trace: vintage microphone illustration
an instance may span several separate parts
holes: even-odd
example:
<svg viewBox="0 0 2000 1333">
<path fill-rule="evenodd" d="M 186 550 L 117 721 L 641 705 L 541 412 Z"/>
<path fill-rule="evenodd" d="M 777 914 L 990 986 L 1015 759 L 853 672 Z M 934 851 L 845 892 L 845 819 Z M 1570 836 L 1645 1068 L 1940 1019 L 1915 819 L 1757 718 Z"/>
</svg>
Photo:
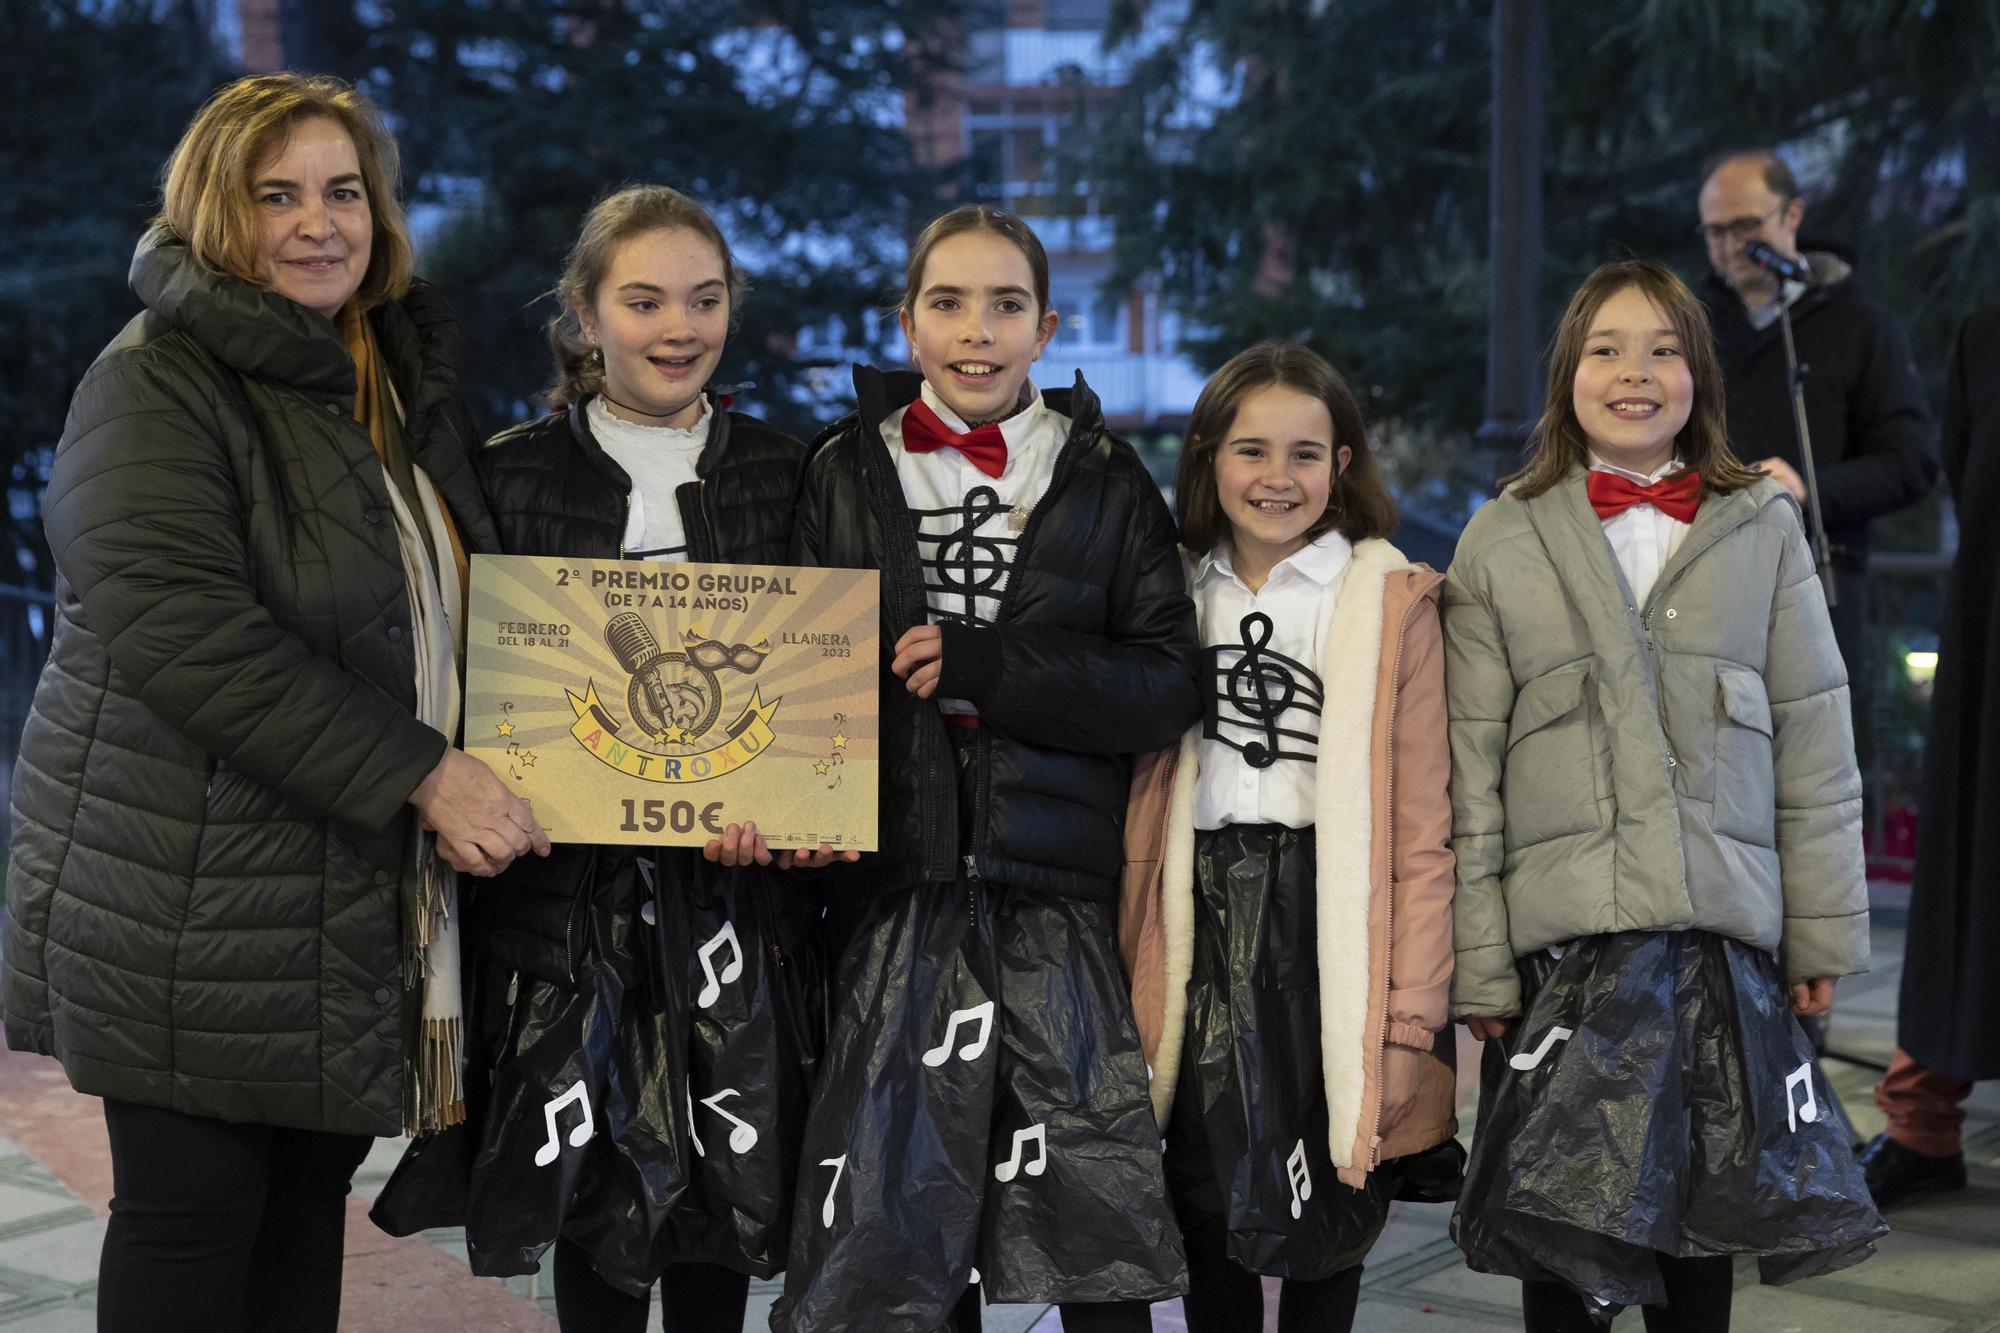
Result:
<svg viewBox="0 0 2000 1333">
<path fill-rule="evenodd" d="M 657 732 L 671 714 L 671 701 L 662 667 L 663 650 L 641 618 L 636 613 L 624 612 L 606 623 L 605 638 L 620 666 L 632 676 L 627 700 L 630 713 L 648 732 Z"/>
</svg>

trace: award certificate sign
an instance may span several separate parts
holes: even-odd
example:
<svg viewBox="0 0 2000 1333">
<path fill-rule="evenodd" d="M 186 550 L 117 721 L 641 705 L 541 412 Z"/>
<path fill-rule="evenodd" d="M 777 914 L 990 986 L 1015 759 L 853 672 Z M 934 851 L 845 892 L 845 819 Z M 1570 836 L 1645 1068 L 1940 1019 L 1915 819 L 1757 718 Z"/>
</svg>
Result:
<svg viewBox="0 0 2000 1333">
<path fill-rule="evenodd" d="M 876 849 L 879 593 L 875 571 L 480 555 L 472 557 L 464 744 L 531 804 L 554 841 L 700 846 L 734 823 L 754 821 L 772 848 L 832 846 L 865 852 Z"/>
</svg>

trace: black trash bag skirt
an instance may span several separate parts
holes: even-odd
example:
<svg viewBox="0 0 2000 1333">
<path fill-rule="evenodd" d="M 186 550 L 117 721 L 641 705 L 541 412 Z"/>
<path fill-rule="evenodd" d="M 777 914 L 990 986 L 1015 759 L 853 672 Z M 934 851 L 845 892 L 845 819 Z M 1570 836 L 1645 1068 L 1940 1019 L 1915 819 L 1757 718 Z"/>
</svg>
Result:
<svg viewBox="0 0 2000 1333">
<path fill-rule="evenodd" d="M 778 1333 L 934 1333 L 974 1280 L 994 1303 L 1166 1299 L 1186 1290 L 1182 1248 L 1163 1185 L 1159 1133 L 1150 1105 L 1145 1064 L 1117 951 L 1112 906 L 963 879 L 862 901 L 829 932 L 846 941 L 833 974 L 833 1020 L 806 1126 L 785 1291 L 771 1318 Z"/>
<path fill-rule="evenodd" d="M 1555 956 L 1545 951 L 1520 960 L 1526 1013 L 1502 1039 L 1485 1043 L 1479 1120 L 1452 1234 L 1475 1270 L 1570 1285 L 1607 1318 L 1613 1307 L 1664 1301 L 1657 1256 L 1757 1255 L 1764 1282 L 1779 1283 L 1835 1271 L 1865 1259 L 1885 1232 L 1846 1137 L 1826 1110 L 1828 1090 L 1771 955 L 1741 942 L 1702 931 L 1622 933 L 1585 938 Z"/>
<path fill-rule="evenodd" d="M 1339 1182 L 1330 1154 L 1318 980 L 1315 831 L 1275 825 L 1232 825 L 1195 833 L 1194 928 L 1185 1042 L 1168 1135 L 1168 1177 L 1179 1222 L 1188 1233 L 1219 1223 L 1226 1228 L 1228 1257 L 1251 1273 L 1315 1281 L 1359 1264 L 1382 1232 L 1397 1185 L 1393 1162 L 1371 1173 L 1364 1189 Z"/>
<path fill-rule="evenodd" d="M 767 1277 L 783 1259 L 791 1213 L 791 1188 L 824 1005 L 811 903 L 754 873 L 708 866 L 687 852 L 630 858 L 588 886 L 576 981 L 533 977 L 492 958 L 475 958 L 467 1124 L 446 1133 L 471 1140 L 470 1153 L 447 1142 L 414 1144 L 383 1196 L 397 1216 L 416 1212 L 408 1203 L 445 1193 L 423 1177 L 468 1156 L 462 1216 L 472 1272 L 489 1277 L 531 1273 L 558 1236 L 576 1243 L 608 1284 L 643 1295 L 668 1263 L 704 1261 Z"/>
</svg>

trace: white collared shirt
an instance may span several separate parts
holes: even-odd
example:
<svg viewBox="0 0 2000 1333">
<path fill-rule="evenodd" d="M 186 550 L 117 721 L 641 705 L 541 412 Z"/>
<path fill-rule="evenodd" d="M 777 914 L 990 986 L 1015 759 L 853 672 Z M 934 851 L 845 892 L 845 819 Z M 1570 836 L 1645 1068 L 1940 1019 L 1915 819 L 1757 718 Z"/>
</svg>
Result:
<svg viewBox="0 0 2000 1333">
<path fill-rule="evenodd" d="M 1260 590 L 1252 592 L 1233 569 L 1226 540 L 1197 562 L 1193 592 L 1204 651 L 1204 714 L 1195 799 L 1195 827 L 1206 830 L 1230 824 L 1276 823 L 1299 829 L 1315 823 L 1316 755 L 1323 695 L 1318 670 L 1325 658 L 1327 626 L 1353 547 L 1338 531 L 1330 531 L 1274 566 Z M 1254 644 L 1265 685 L 1259 695 L 1247 645 Z M 1261 766 L 1251 760 L 1269 755 L 1275 745 L 1276 759 Z"/>
<path fill-rule="evenodd" d="M 631 423 L 614 415 L 600 394 L 590 399 L 585 409 L 590 432 L 600 446 L 626 472 L 631 482 L 627 519 L 622 541 L 625 558 L 679 561 L 688 559 L 688 545 L 677 497 L 678 487 L 697 480 L 697 463 L 709 433 L 713 409 L 706 395 L 701 396 L 702 411 L 696 423 L 686 428 Z"/>
<path fill-rule="evenodd" d="M 1049 487 L 1057 455 L 1070 430 L 1069 418 L 1045 406 L 1039 391 L 1030 384 L 1031 402 L 998 425 L 1008 450 L 1002 475 L 990 478 L 957 450 L 949 447 L 921 454 L 904 450 L 902 422 L 908 407 L 898 409 L 881 423 L 881 434 L 890 451 L 917 532 L 918 556 L 925 584 L 929 624 L 947 620 L 988 625 L 994 621 L 1029 514 Z M 924 382 L 919 395 L 951 432 L 965 434 L 968 425 Z M 944 712 L 970 713 L 975 710 L 965 700 L 937 699 Z"/>
<path fill-rule="evenodd" d="M 1674 519 L 1650 504 L 1639 503 L 1600 523 L 1606 538 L 1631 590 L 1635 607 L 1642 610 L 1659 573 L 1679 547 L 1691 525 Z M 1614 473 L 1644 486 L 1685 469 L 1685 462 L 1675 457 L 1647 476 L 1607 463 L 1591 453 L 1590 470 Z"/>
</svg>

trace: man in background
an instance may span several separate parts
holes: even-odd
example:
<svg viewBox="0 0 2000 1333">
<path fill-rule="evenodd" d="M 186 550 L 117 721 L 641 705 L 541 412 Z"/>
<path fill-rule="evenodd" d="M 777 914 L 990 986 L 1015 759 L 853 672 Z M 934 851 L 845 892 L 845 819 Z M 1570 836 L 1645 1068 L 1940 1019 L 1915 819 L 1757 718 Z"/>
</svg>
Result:
<svg viewBox="0 0 2000 1333">
<path fill-rule="evenodd" d="M 1937 481 L 1939 469 L 1928 407 L 1902 323 L 1862 294 L 1850 258 L 1832 249 L 1799 245 L 1805 206 L 1792 171 L 1775 153 L 1762 149 L 1731 154 L 1716 163 L 1698 197 L 1700 226 L 1713 272 L 1698 288 L 1711 319 L 1727 387 L 1728 433 L 1736 455 L 1771 474 L 1805 506 L 1806 492 L 1793 422 L 1779 314 L 1782 303 L 1790 301 L 1799 361 L 1810 369 L 1804 380 L 1807 420 L 1837 595 L 1832 625 L 1849 674 L 1857 740 L 1866 755 L 1873 680 L 1867 653 L 1867 577 L 1871 521 L 1921 499 Z M 1787 259 L 1804 261 L 1809 280 L 1784 282 L 1746 257 L 1746 246 L 1760 239 Z"/>
</svg>

